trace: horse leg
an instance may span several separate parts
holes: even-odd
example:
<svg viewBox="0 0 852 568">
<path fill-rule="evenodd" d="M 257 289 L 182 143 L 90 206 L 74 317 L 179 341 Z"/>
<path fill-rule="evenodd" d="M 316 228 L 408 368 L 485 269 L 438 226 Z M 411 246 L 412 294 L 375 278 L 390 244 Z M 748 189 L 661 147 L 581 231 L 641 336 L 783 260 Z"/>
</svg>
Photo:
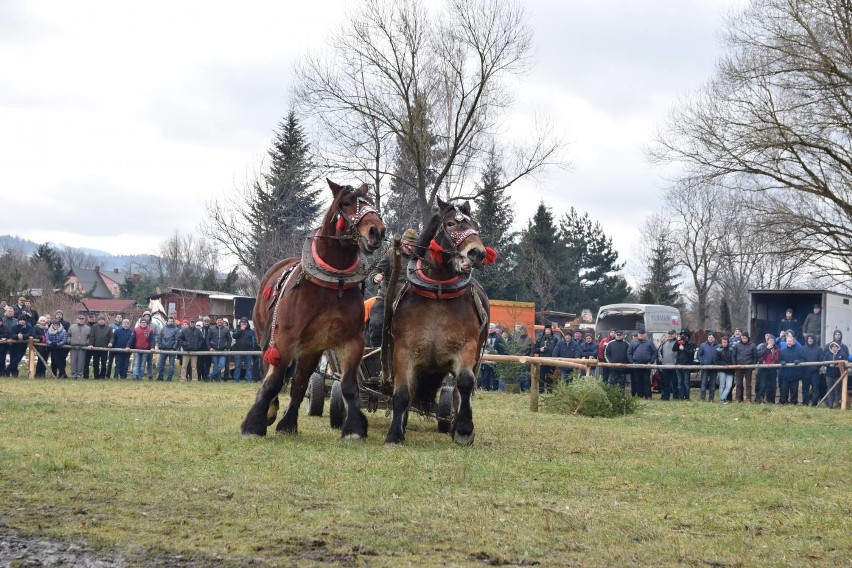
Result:
<svg viewBox="0 0 852 568">
<path fill-rule="evenodd" d="M 470 369 L 466 368 L 460 371 L 457 376 L 456 392 L 458 393 L 458 401 L 454 420 L 451 427 L 451 430 L 454 442 L 460 445 L 470 445 L 474 442 L 475 434 L 472 413 L 471 394 L 475 384 L 475 377 Z"/>
<path fill-rule="evenodd" d="M 241 426 L 242 436 L 257 435 L 262 436 L 266 434 L 268 423 L 268 413 L 271 409 L 269 404 L 277 398 L 282 388 L 290 366 L 291 359 L 287 358 L 287 365 L 270 365 L 258 391 L 256 398 Z M 274 409 L 277 414 L 277 401 Z"/>
<path fill-rule="evenodd" d="M 341 432 L 341 437 L 345 439 L 366 440 L 368 425 L 366 416 L 360 409 L 360 396 L 357 371 L 363 356 L 363 338 L 359 335 L 359 340 L 348 343 L 338 354 L 342 369 L 344 370 L 340 385 L 342 395 L 346 405 L 346 417 Z"/>
<path fill-rule="evenodd" d="M 395 348 L 392 363 L 394 371 L 394 390 L 392 398 L 392 419 L 385 440 L 385 444 L 403 444 L 405 437 L 405 431 L 407 424 L 407 415 L 411 400 L 409 377 L 414 372 L 410 360 L 403 355 L 403 349 Z"/>
<path fill-rule="evenodd" d="M 311 374 L 315 370 L 321 355 L 303 355 L 298 358 L 294 378 L 291 385 L 290 392 L 290 403 L 287 410 L 282 418 L 276 426 L 276 433 L 290 433 L 294 434 L 298 432 L 298 414 L 299 408 L 304 398 Z"/>
</svg>

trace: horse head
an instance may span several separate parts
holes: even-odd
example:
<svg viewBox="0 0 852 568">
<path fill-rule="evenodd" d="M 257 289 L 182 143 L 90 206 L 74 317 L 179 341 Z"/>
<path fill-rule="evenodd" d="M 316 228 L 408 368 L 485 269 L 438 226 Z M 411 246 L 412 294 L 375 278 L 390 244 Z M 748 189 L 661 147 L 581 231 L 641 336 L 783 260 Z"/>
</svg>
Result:
<svg viewBox="0 0 852 568">
<path fill-rule="evenodd" d="M 357 188 L 348 185 L 341 186 L 327 179 L 328 183 L 333 195 L 333 202 L 324 220 L 323 229 L 331 230 L 338 236 L 349 236 L 358 247 L 366 253 L 371 253 L 378 249 L 384 241 L 386 229 L 382 218 L 373 206 L 372 201 L 369 196 L 367 183 Z"/>
<path fill-rule="evenodd" d="M 434 262 L 449 264 L 456 274 L 469 274 L 473 268 L 481 269 L 487 253 L 486 248 L 481 239 L 478 224 L 471 216 L 469 201 L 452 201 L 447 203 L 438 198 L 438 210 L 422 233 L 417 248 L 419 255 L 430 254 Z"/>
</svg>

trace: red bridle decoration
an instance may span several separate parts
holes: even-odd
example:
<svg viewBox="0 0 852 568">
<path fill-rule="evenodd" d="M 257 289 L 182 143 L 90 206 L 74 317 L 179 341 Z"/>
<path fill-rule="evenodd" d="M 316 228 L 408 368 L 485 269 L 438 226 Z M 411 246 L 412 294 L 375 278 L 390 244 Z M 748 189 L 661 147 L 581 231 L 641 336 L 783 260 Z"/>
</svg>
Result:
<svg viewBox="0 0 852 568">
<path fill-rule="evenodd" d="M 492 264 L 496 261 L 498 255 L 496 250 L 490 247 L 485 247 L 486 252 L 484 260 L 482 262 L 483 266 L 486 266 Z"/>
<path fill-rule="evenodd" d="M 345 220 L 342 214 L 338 214 L 337 216 L 337 220 L 336 227 L 337 232 L 341 232 L 344 230 L 345 226 Z"/>
<path fill-rule="evenodd" d="M 428 249 L 432 259 L 435 263 L 440 264 L 443 262 L 443 250 L 441 246 L 433 239 L 430 242 Z"/>
</svg>

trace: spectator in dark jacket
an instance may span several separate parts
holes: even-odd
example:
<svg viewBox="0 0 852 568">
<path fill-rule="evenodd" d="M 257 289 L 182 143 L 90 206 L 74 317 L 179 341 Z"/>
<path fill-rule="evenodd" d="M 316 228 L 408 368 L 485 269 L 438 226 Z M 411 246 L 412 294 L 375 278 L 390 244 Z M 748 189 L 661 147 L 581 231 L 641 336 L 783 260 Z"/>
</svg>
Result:
<svg viewBox="0 0 852 568">
<path fill-rule="evenodd" d="M 0 376 L 8 376 L 6 365 L 6 361 L 9 350 L 12 344 L 9 343 L 12 339 L 17 323 L 13 316 L 6 318 L 5 313 L 14 313 L 13 309 L 7 306 L 4 310 L 4 316 L 0 320 Z"/>
<path fill-rule="evenodd" d="M 811 404 L 815 407 L 819 401 L 819 394 L 822 390 L 819 384 L 821 377 L 819 373 L 819 366 L 814 366 L 803 367 L 802 376 L 802 405 L 806 405 Z M 808 335 L 806 338 L 806 343 L 802 350 L 804 362 L 818 362 L 823 361 L 823 350 L 814 335 Z"/>
<path fill-rule="evenodd" d="M 841 397 L 840 389 L 842 384 L 838 380 L 841 375 L 839 366 L 835 364 L 829 364 L 826 369 L 827 390 L 825 403 L 828 408 L 835 408 L 839 406 Z M 848 351 L 844 354 L 843 349 L 844 345 L 836 341 L 832 341 L 827 347 L 826 360 L 835 362 L 844 361 L 848 361 Z"/>
<path fill-rule="evenodd" d="M 232 338 L 230 330 L 224 323 L 223 317 L 216 317 L 216 327 L 211 326 L 207 340 L 209 349 L 213 365 L 213 369 L 208 377 L 214 381 L 219 382 L 223 372 L 227 372 L 226 368 L 227 357 L 224 353 L 230 349 L 232 342 Z"/>
<path fill-rule="evenodd" d="M 739 343 L 735 344 L 733 350 L 733 361 L 735 365 L 754 365 L 757 361 L 756 347 L 751 341 L 748 332 L 742 332 Z M 738 369 L 735 373 L 735 397 L 738 402 L 743 402 L 744 398 L 744 394 L 749 403 L 752 401 L 752 379 L 753 369 Z"/>
<path fill-rule="evenodd" d="M 132 344 L 134 332 L 131 328 L 131 324 L 130 320 L 125 318 L 122 321 L 119 329 L 113 331 L 113 345 L 117 348 L 128 350 Z M 127 379 L 130 354 L 125 352 L 116 351 L 114 357 L 114 379 Z"/>
<path fill-rule="evenodd" d="M 47 336 L 47 343 L 50 356 L 50 363 L 52 374 L 58 378 L 67 378 L 66 367 L 67 355 L 67 351 L 64 347 L 68 340 L 68 336 L 67 332 L 60 321 L 54 320 L 48 329 Z"/>
<path fill-rule="evenodd" d="M 652 341 L 648 339 L 644 329 L 640 329 L 636 339 L 630 342 L 627 355 L 629 363 L 642 364 L 649 364 L 654 363 L 656 359 L 657 351 Z M 651 390 L 650 369 L 631 369 L 631 395 L 635 396 L 639 396 L 647 399 L 651 399 Z"/>
<path fill-rule="evenodd" d="M 757 372 L 757 382 L 755 392 L 755 402 L 774 404 L 776 399 L 778 369 L 771 369 L 759 368 Z M 759 363 L 763 365 L 774 365 L 778 364 L 781 350 L 777 345 L 774 337 L 769 333 L 766 338 L 766 342 L 757 346 L 756 353 Z"/>
<path fill-rule="evenodd" d="M 46 340 L 48 326 L 46 318 L 41 315 L 33 329 L 32 336 L 36 344 L 35 348 L 37 355 L 35 374 L 35 378 L 43 378 L 46 374 L 46 362 L 49 356 L 48 348 L 46 347 L 47 339 Z M 38 343 L 46 344 L 40 347 Z"/>
<path fill-rule="evenodd" d="M 91 346 L 99 348 L 109 348 L 113 347 L 113 342 L 114 332 L 112 326 L 106 323 L 106 315 L 98 315 L 96 324 L 92 327 L 92 331 L 90 336 Z M 108 352 L 104 351 L 94 351 L 92 359 L 93 363 L 94 379 L 104 379 L 108 378 L 107 367 Z"/>
<path fill-rule="evenodd" d="M 255 351 L 257 347 L 255 332 L 251 327 L 247 317 L 243 317 L 239 322 L 238 329 L 233 333 L 234 345 L 235 351 Z M 244 362 L 245 368 L 244 376 L 247 383 L 253 382 L 252 366 L 252 356 L 248 355 L 235 355 L 234 382 L 239 382 L 241 367 Z"/>
<path fill-rule="evenodd" d="M 807 315 L 802 325 L 802 332 L 805 337 L 809 335 L 814 336 L 816 345 L 819 346 L 821 337 L 822 326 L 821 305 L 815 303 L 812 313 Z"/>
<path fill-rule="evenodd" d="M 12 333 L 11 339 L 21 343 L 13 343 L 9 349 L 9 355 L 10 361 L 5 375 L 15 377 L 19 377 L 19 365 L 27 349 L 27 343 L 24 343 L 32 336 L 32 329 L 24 315 L 19 315 L 17 323 Z"/>
<path fill-rule="evenodd" d="M 720 344 L 716 351 L 716 357 L 714 361 L 715 365 L 733 365 L 733 348 L 728 337 L 722 337 Z M 720 401 L 727 405 L 728 399 L 731 392 L 733 384 L 733 374 L 732 370 L 726 369 L 718 372 L 720 395 Z"/>
<path fill-rule="evenodd" d="M 672 347 L 673 350 L 676 354 L 676 364 L 679 366 L 688 366 L 694 364 L 695 345 L 691 342 L 689 332 L 683 331 Z M 690 396 L 690 369 L 686 368 L 680 368 L 676 370 L 677 374 L 677 396 L 678 400 L 689 400 Z"/>
<path fill-rule="evenodd" d="M 179 336 L 181 328 L 177 326 L 174 316 L 169 316 L 165 325 L 156 340 L 157 344 L 156 348 L 165 351 L 177 351 Z M 167 380 L 172 382 L 174 373 L 176 353 L 160 353 L 159 358 L 157 380 L 160 381 L 164 380 L 164 373 L 166 364 L 168 361 L 168 369 Z"/>
<path fill-rule="evenodd" d="M 189 326 L 182 329 L 179 335 L 178 341 L 180 350 L 188 352 L 207 351 L 207 345 L 201 329 L 195 325 L 195 321 L 188 321 Z M 199 355 L 183 355 L 183 369 L 186 370 L 184 378 L 188 381 L 192 381 L 192 372 L 194 371 L 196 375 L 196 379 L 200 381 L 202 377 L 198 361 Z"/>
<path fill-rule="evenodd" d="M 716 359 L 718 346 L 715 334 L 711 332 L 707 334 L 707 340 L 700 345 L 696 354 L 699 365 L 714 365 Z M 713 370 L 701 370 L 700 400 L 704 402 L 709 390 L 709 401 L 713 403 L 717 372 Z"/>
<path fill-rule="evenodd" d="M 779 404 L 798 404 L 798 398 L 799 382 L 803 374 L 803 367 L 798 367 L 798 364 L 804 360 L 804 352 L 802 347 L 795 345 L 796 341 L 792 335 L 787 335 L 787 347 L 779 355 L 779 362 L 783 367 L 779 370 L 780 393 Z"/>
<path fill-rule="evenodd" d="M 623 331 L 619 330 L 615 332 L 615 338 L 607 343 L 604 349 L 604 356 L 607 363 L 614 363 L 629 364 L 628 352 L 629 346 L 624 340 L 624 336 Z M 611 367 L 608 376 L 607 382 L 621 387 L 625 389 L 627 369 L 618 367 Z"/>
<path fill-rule="evenodd" d="M 543 333 L 537 340 L 534 348 L 534 352 L 541 357 L 553 357 L 553 353 L 558 341 L 556 337 L 553 333 L 552 327 L 548 325 L 544 327 Z M 541 392 L 551 392 L 553 387 L 553 376 L 555 368 L 551 366 L 540 365 L 539 370 L 540 388 Z"/>
</svg>

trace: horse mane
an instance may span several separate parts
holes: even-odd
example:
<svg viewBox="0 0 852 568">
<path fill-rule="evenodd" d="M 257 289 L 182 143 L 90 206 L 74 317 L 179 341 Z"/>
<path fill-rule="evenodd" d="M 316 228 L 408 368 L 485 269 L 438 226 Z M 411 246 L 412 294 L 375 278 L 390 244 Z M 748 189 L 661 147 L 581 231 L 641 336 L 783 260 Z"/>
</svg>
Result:
<svg viewBox="0 0 852 568">
<path fill-rule="evenodd" d="M 433 214 L 429 222 L 425 225 L 413 250 L 413 256 L 422 259 L 428 251 L 431 240 L 433 239 L 439 227 L 445 211 L 440 211 Z"/>
<path fill-rule="evenodd" d="M 348 194 L 349 191 L 354 191 L 354 189 L 349 186 L 344 186 L 338 193 L 336 197 L 334 197 L 325 214 L 320 229 L 321 234 L 326 234 L 327 231 L 333 232 L 335 225 L 335 218 L 339 211 L 339 204 L 343 197 Z"/>
</svg>

